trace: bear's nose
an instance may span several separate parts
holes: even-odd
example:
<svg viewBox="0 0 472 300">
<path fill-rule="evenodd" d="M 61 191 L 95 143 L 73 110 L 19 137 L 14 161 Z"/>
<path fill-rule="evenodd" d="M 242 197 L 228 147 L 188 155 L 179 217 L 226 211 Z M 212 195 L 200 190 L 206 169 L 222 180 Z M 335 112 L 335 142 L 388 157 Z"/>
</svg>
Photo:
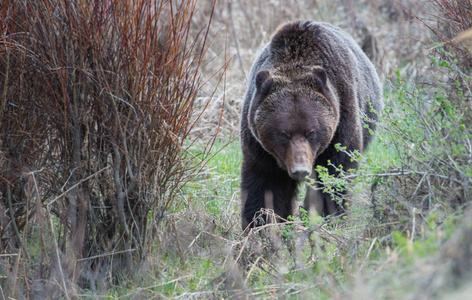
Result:
<svg viewBox="0 0 472 300">
<path fill-rule="evenodd" d="M 299 181 L 304 181 L 311 173 L 311 169 L 307 167 L 303 166 L 295 166 L 291 169 L 292 177 L 293 178 Z"/>
</svg>

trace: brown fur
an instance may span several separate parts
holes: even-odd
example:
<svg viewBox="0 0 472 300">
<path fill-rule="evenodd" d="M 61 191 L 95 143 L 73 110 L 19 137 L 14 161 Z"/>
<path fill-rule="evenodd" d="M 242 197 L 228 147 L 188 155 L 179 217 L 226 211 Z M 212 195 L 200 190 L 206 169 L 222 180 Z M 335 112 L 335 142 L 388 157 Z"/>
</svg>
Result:
<svg viewBox="0 0 472 300">
<path fill-rule="evenodd" d="M 316 165 L 325 165 L 331 173 L 336 174 L 335 168 L 329 167 L 328 160 L 337 165 L 343 165 L 344 169 L 357 168 L 357 163 L 352 161 L 345 153 L 336 151 L 334 145 L 339 143 L 350 151 L 357 150 L 362 151 L 371 139 L 368 129 L 364 129 L 364 123 L 374 130 L 377 115 L 370 110 L 367 100 L 371 101 L 374 109 L 380 111 L 382 106 L 378 77 L 372 65 L 362 51 L 349 36 L 338 28 L 325 23 L 305 22 L 298 21 L 283 25 L 276 31 L 268 45 L 261 51 L 252 68 L 241 121 L 243 161 L 241 186 L 244 197 L 242 204 L 243 227 L 247 226 L 261 207 L 266 207 L 265 195 L 271 194 L 271 205 L 276 213 L 285 218 L 292 212 L 298 182 L 305 180 L 309 176 L 316 178 L 312 168 Z M 306 209 L 315 208 L 322 215 L 341 213 L 342 207 L 336 203 L 326 194 L 318 194 L 313 190 L 309 190 L 305 202 Z M 360 115 L 365 115 L 367 119 L 361 120 Z"/>
</svg>

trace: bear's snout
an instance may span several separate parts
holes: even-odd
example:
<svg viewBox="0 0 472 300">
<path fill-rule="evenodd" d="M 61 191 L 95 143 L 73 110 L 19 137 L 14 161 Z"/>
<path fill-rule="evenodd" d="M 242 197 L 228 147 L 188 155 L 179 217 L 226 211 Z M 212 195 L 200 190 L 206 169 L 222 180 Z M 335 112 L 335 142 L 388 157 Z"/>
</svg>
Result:
<svg viewBox="0 0 472 300">
<path fill-rule="evenodd" d="M 297 138 L 292 140 L 288 148 L 285 163 L 287 170 L 290 176 L 294 179 L 301 182 L 306 180 L 308 176 L 310 176 L 312 172 L 312 167 L 314 159 L 314 155 L 309 143 L 305 139 L 301 138 Z"/>
<path fill-rule="evenodd" d="M 305 179 L 311 175 L 311 168 L 310 168 L 306 166 L 296 166 L 292 168 L 291 173 L 292 178 L 293 178 L 296 180 L 301 182 L 307 180 Z"/>
</svg>

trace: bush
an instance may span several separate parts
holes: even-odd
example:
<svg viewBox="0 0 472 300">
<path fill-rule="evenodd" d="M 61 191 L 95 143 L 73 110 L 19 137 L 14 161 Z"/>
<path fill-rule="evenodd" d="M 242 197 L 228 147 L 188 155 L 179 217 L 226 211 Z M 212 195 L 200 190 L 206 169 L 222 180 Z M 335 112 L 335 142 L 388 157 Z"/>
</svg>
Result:
<svg viewBox="0 0 472 300">
<path fill-rule="evenodd" d="M 379 177 L 375 184 L 376 188 L 380 182 L 385 187 L 392 188 L 382 197 L 389 208 L 376 207 L 375 215 L 380 218 L 393 215 L 398 220 L 414 219 L 415 214 L 427 219 L 430 212 L 439 210 L 447 214 L 460 207 L 468 201 L 472 171 L 470 164 L 472 149 L 469 145 L 472 134 L 470 130 L 471 114 L 469 103 L 471 96 L 468 77 L 461 77 L 453 59 L 443 60 L 436 56 L 431 56 L 433 67 L 431 82 L 413 83 L 404 81 L 398 69 L 395 78 L 390 87 L 389 99 L 385 112 L 384 120 L 386 128 L 382 137 L 382 142 L 395 150 L 396 164 L 387 171 L 387 176 Z"/>
<path fill-rule="evenodd" d="M 51 0 L 31 1 L 7 0 L 0 4 L 0 108 L 0 206 L 5 213 L 0 216 L 0 249 L 3 254 L 0 266 L 1 281 L 8 280 L 10 297 L 51 291 L 57 281 L 66 297 L 76 283 L 95 289 L 99 283 L 110 276 L 130 274 L 133 267 L 147 256 L 155 243 L 157 226 L 165 217 L 166 210 L 175 202 L 175 194 L 203 166 L 209 146 L 202 154 L 203 159 L 196 162 L 187 150 L 193 140 L 189 134 L 201 112 L 195 101 L 199 91 L 205 84 L 200 71 L 208 45 L 208 23 L 198 35 L 192 37 L 189 30 L 196 1 L 148 1 L 142 0 L 112 1 L 63 1 Z M 42 288 L 42 279 L 47 279 L 48 288 Z M 221 80 L 223 71 L 216 75 L 216 81 Z"/>
<path fill-rule="evenodd" d="M 387 168 L 380 166 L 370 166 L 377 169 L 377 177 L 372 178 L 372 201 L 374 219 L 381 222 L 401 223 L 402 230 L 408 230 L 412 240 L 421 230 L 425 223 L 441 224 L 451 214 L 466 207 L 470 201 L 472 170 L 470 166 L 472 154 L 471 137 L 472 113 L 470 103 L 472 96 L 469 73 L 472 54 L 462 45 L 455 42 L 455 37 L 470 27 L 470 3 L 466 1 L 452 1 L 433 0 L 424 7 L 433 18 L 434 22 L 418 17 L 443 42 L 434 44 L 427 52 L 430 59 L 430 69 L 411 80 L 406 80 L 400 70 L 396 70 L 387 87 L 387 101 L 382 122 L 384 126 L 380 143 L 394 156 L 394 163 Z"/>
</svg>

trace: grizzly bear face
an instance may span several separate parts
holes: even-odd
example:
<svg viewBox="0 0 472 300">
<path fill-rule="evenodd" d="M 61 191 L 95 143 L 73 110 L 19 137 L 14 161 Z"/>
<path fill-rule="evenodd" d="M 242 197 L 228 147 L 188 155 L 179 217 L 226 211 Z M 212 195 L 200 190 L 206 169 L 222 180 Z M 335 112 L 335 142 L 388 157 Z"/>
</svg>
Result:
<svg viewBox="0 0 472 300">
<path fill-rule="evenodd" d="M 264 149 L 275 158 L 280 168 L 286 170 L 291 177 L 298 181 L 304 181 L 312 172 L 315 160 L 329 145 L 333 137 L 339 118 L 335 95 L 330 91 L 325 70 L 320 67 L 316 67 L 288 81 L 287 77 L 277 77 L 277 70 L 273 71 L 274 76 L 267 70 L 260 71 L 256 77 L 256 92 L 251 105 L 248 116 L 249 127 L 253 135 Z"/>
</svg>

